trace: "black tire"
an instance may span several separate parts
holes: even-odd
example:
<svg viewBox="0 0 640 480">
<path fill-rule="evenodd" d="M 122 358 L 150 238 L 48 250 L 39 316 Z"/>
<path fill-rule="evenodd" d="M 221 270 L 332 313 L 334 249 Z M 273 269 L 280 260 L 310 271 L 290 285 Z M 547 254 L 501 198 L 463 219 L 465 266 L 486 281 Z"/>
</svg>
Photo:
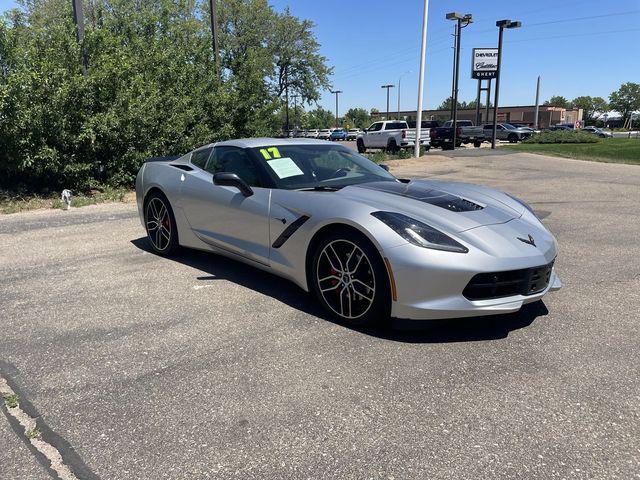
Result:
<svg viewBox="0 0 640 480">
<path fill-rule="evenodd" d="M 366 153 L 366 148 L 362 139 L 358 139 L 357 142 L 357 149 L 359 153 Z"/>
<path fill-rule="evenodd" d="M 474 147 L 476 148 L 480 148 L 482 143 L 481 141 L 474 141 Z"/>
<path fill-rule="evenodd" d="M 144 213 L 145 225 L 148 240 L 154 253 L 163 256 L 170 256 L 175 253 L 179 249 L 178 236 L 178 232 L 174 215 L 170 204 L 166 196 L 161 193 L 156 191 L 148 195 L 144 203 Z"/>
<path fill-rule="evenodd" d="M 395 139 L 390 139 L 387 145 L 387 147 L 386 149 L 388 153 L 395 154 L 399 151 L 399 147 L 398 147 L 396 142 Z"/>
<path fill-rule="evenodd" d="M 391 297 L 389 277 L 383 261 L 378 251 L 364 235 L 352 229 L 342 228 L 333 231 L 323 237 L 316 245 L 311 264 L 309 279 L 311 289 L 320 303 L 330 315 L 342 323 L 352 326 L 370 326 L 383 324 L 389 320 L 391 309 Z"/>
<path fill-rule="evenodd" d="M 453 145 L 452 143 L 443 143 L 442 148 L 442 150 L 454 150 Z"/>
<path fill-rule="evenodd" d="M 507 140 L 511 143 L 517 143 L 519 139 L 517 135 L 513 133 L 511 134 L 509 134 Z"/>
</svg>

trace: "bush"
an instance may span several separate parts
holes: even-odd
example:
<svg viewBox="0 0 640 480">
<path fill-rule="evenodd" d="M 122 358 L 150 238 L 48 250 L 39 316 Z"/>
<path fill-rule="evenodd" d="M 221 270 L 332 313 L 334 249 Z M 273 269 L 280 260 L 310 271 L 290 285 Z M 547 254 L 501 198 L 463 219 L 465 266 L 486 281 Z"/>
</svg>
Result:
<svg viewBox="0 0 640 480">
<path fill-rule="evenodd" d="M 542 132 L 534 135 L 522 143 L 537 144 L 548 144 L 569 143 L 573 144 L 584 143 L 599 143 L 599 138 L 592 134 L 575 131 L 550 131 L 548 132 Z"/>
</svg>

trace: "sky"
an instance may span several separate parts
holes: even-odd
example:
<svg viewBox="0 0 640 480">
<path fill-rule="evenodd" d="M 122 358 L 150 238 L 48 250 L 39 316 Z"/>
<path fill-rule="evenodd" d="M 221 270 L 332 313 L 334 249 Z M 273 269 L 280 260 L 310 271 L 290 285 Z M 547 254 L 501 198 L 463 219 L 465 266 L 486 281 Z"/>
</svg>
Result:
<svg viewBox="0 0 640 480">
<path fill-rule="evenodd" d="M 447 12 L 471 13 L 475 22 L 462 30 L 459 100 L 470 101 L 476 97 L 477 81 L 470 78 L 471 48 L 497 46 L 496 19 L 521 20 L 523 28 L 505 31 L 500 99 L 500 105 L 534 105 L 536 78 L 541 75 L 541 101 L 558 94 L 570 99 L 583 95 L 607 97 L 624 82 L 640 82 L 640 0 L 619 0 L 608 2 L 598 0 L 430 0 L 424 91 L 424 108 L 435 108 L 451 93 L 454 22 L 444 19 Z M 380 85 L 401 83 L 401 110 L 416 110 L 423 0 L 268 0 L 279 12 L 288 6 L 292 14 L 313 21 L 322 52 L 334 70 L 330 80 L 334 89 L 340 89 L 340 114 L 352 107 L 386 109 L 386 92 Z M 335 109 L 335 96 L 326 91 L 318 104 L 331 110 Z M 398 88 L 391 89 L 391 110 L 397 109 Z M 0 12 L 16 5 L 13 0 L 0 0 Z"/>
</svg>

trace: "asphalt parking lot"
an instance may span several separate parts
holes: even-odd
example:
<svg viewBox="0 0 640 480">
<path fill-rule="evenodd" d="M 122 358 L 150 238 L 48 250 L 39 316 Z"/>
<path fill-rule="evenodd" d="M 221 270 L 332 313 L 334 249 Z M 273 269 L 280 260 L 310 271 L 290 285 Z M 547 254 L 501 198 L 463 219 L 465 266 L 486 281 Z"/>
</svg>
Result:
<svg viewBox="0 0 640 480">
<path fill-rule="evenodd" d="M 423 159 L 392 162 L 395 175 L 463 180 L 499 187 L 528 201 L 559 240 L 558 270 L 565 288 L 516 314 L 424 324 L 395 323 L 391 329 L 356 331 L 327 320 L 308 296 L 287 281 L 226 259 L 198 252 L 185 252 L 172 260 L 150 254 L 134 204 L 111 204 L 64 211 L 41 211 L 0 217 L 0 371 L 25 402 L 78 478 L 127 479 L 273 478 L 472 479 L 640 479 L 640 260 L 640 167 L 595 163 L 502 152 L 451 158 L 432 154 Z M 0 479 L 47 479 L 43 462 L 1 417 L 0 422 Z"/>
</svg>

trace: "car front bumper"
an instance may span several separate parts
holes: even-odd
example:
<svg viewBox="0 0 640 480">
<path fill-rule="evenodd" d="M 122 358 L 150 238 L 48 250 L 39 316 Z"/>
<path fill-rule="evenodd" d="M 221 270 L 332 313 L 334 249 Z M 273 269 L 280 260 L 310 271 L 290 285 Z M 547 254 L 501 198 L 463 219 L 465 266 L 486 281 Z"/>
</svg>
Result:
<svg viewBox="0 0 640 480">
<path fill-rule="evenodd" d="M 538 253 L 515 258 L 491 258 L 485 255 L 463 254 L 443 252 L 425 249 L 410 244 L 390 249 L 382 253 L 389 261 L 396 289 L 397 300 L 392 302 L 392 316 L 397 318 L 423 320 L 481 316 L 516 312 L 524 305 L 541 299 L 549 292 L 558 290 L 563 286 L 554 266 L 551 272 L 548 284 L 542 291 L 528 295 L 519 294 L 497 298 L 470 300 L 463 295 L 464 290 L 474 276 L 480 273 L 501 272 L 538 267 L 553 262 L 555 255 L 555 248 L 549 250 L 546 254 Z"/>
</svg>

